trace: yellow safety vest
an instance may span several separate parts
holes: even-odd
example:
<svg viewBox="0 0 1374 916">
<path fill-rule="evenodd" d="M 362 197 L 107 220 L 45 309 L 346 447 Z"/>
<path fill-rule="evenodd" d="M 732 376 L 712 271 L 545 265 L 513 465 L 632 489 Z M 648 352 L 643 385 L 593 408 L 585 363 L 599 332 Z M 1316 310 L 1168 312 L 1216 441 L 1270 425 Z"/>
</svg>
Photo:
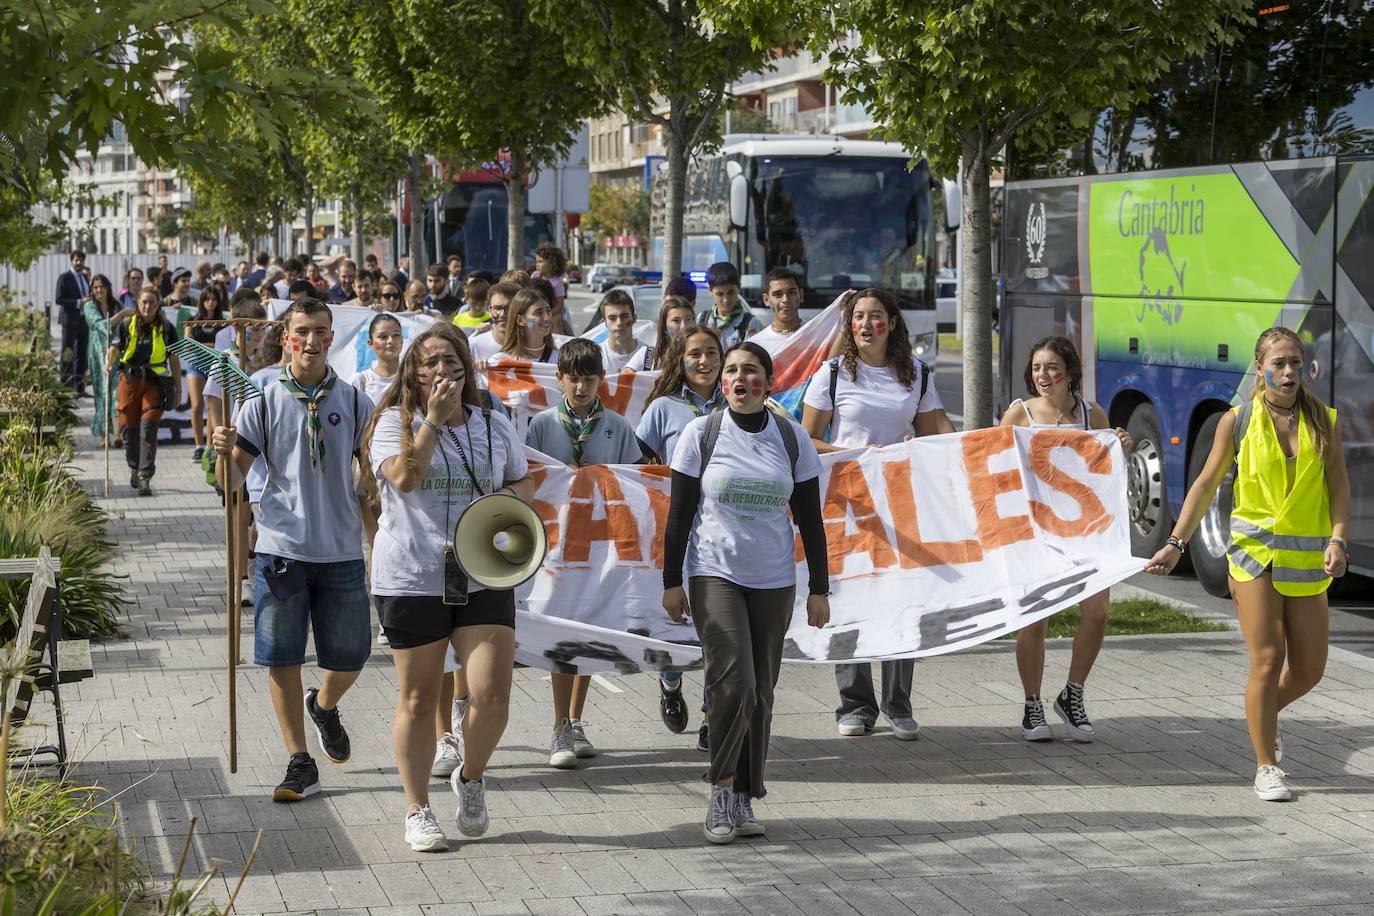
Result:
<svg viewBox="0 0 1374 916">
<path fill-rule="evenodd" d="M 1290 598 L 1324 593 L 1331 581 L 1324 568 L 1324 555 L 1332 530 L 1324 462 L 1317 453 L 1305 417 L 1299 412 L 1298 451 L 1292 488 L 1287 487 L 1286 459 L 1268 412 L 1258 411 L 1251 419 L 1252 401 L 1237 408 L 1237 469 L 1231 518 L 1231 545 L 1228 551 L 1229 574 L 1239 582 L 1253 581 L 1269 567 L 1274 590 Z M 1328 408 L 1333 429 L 1337 411 Z"/>
<path fill-rule="evenodd" d="M 148 362 L 149 367 L 157 375 L 167 375 L 169 370 L 167 363 L 166 347 L 162 332 L 163 319 L 159 316 L 151 327 L 152 341 L 152 347 Z M 137 316 L 131 316 L 129 330 L 129 340 L 120 362 L 127 366 L 134 356 L 139 340 Z"/>
<path fill-rule="evenodd" d="M 485 323 L 490 321 L 491 317 L 489 313 L 485 311 L 480 315 L 473 316 L 465 309 L 456 312 L 452 319 L 452 323 L 461 329 L 470 330 L 476 328 Z"/>
</svg>

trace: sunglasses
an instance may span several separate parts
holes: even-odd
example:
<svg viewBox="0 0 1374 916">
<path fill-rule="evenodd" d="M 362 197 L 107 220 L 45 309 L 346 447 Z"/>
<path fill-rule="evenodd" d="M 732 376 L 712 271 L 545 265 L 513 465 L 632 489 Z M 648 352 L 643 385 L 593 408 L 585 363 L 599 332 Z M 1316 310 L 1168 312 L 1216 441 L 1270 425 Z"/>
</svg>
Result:
<svg viewBox="0 0 1374 916">
<path fill-rule="evenodd" d="M 381 298 L 385 300 L 393 300 L 401 298 L 400 294 L 394 293 L 382 293 Z"/>
</svg>

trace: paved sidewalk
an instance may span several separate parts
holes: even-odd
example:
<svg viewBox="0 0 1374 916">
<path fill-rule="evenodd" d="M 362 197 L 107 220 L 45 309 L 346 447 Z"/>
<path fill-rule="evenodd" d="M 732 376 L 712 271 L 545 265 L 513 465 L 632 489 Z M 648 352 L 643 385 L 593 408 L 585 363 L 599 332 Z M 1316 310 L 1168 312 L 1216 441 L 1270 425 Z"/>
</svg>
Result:
<svg viewBox="0 0 1374 916">
<path fill-rule="evenodd" d="M 774 727 L 769 796 L 756 807 L 769 837 L 709 848 L 699 834 L 707 796 L 694 734 L 668 735 L 659 722 L 654 681 L 649 675 L 596 681 L 586 718 L 601 755 L 577 772 L 548 769 L 549 689 L 541 671 L 517 670 L 510 725 L 490 771 L 491 833 L 445 854 L 412 854 L 402 840 L 404 805 L 388 743 L 395 688 L 391 656 L 380 649 L 342 707 L 355 749 L 351 763 L 323 770 L 324 795 L 290 807 L 269 801 L 285 763 L 260 668 L 239 670 L 240 772 L 230 776 L 227 765 L 221 512 L 181 446 L 162 448 L 152 499 L 131 496 L 119 456 L 113 456 L 112 535 L 122 546 L 118 571 L 128 575 L 128 639 L 96 648 L 97 677 L 65 691 L 85 777 L 120 792 L 127 834 L 161 876 L 173 870 L 192 817 L 198 820 L 188 868 L 198 870 L 217 860 L 236 879 L 258 827 L 265 830 L 257 861 L 238 901 L 240 912 L 501 913 L 1132 913 L 1278 910 L 1364 914 L 1374 906 L 1374 662 L 1336 650 L 1323 683 L 1282 720 L 1294 803 L 1262 803 L 1250 791 L 1253 764 L 1242 720 L 1245 650 L 1236 633 L 1112 639 L 1089 683 L 1089 703 L 1102 736 L 1095 744 L 1028 745 L 1019 739 L 1020 696 L 1010 642 L 918 664 L 915 702 L 923 730 L 918 742 L 898 743 L 885 728 L 863 739 L 839 739 L 831 719 L 836 692 L 829 667 L 784 666 Z M 1048 653 L 1046 692 L 1052 694 L 1067 666 L 1068 643 L 1061 640 Z M 78 474 L 99 493 L 101 455 L 81 454 Z M 433 800 L 452 836 L 453 796 L 436 780 Z M 700 695 L 700 678 L 688 675 L 688 695 Z M 215 897 L 227 898 L 229 883 L 216 879 Z"/>
</svg>

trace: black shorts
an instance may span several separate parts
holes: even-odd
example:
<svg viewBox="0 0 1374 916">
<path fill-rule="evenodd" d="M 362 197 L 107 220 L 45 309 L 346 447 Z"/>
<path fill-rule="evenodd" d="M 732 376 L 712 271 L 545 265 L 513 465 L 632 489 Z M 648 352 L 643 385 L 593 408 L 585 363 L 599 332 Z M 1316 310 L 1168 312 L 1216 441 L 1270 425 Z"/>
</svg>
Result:
<svg viewBox="0 0 1374 916">
<path fill-rule="evenodd" d="M 467 605 L 445 605 L 441 596 L 373 596 L 381 624 L 391 647 L 395 649 L 410 649 L 449 639 L 454 629 L 471 626 L 500 625 L 515 629 L 515 603 L 513 590 L 497 590 L 484 589 L 470 593 Z"/>
</svg>

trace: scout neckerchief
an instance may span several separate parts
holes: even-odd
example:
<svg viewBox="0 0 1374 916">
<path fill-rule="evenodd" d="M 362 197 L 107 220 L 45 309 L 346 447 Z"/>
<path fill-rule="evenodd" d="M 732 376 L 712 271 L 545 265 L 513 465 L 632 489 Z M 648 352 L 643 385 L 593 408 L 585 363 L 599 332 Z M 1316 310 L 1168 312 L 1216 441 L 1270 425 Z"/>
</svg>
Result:
<svg viewBox="0 0 1374 916">
<path fill-rule="evenodd" d="M 327 369 L 325 379 L 312 391 L 308 390 L 293 379 L 288 366 L 283 366 L 279 378 L 280 384 L 298 400 L 303 402 L 307 412 L 306 428 L 312 468 L 319 466 L 322 470 L 325 465 L 326 455 L 318 406 L 335 384 L 337 377 L 332 369 Z"/>
<path fill-rule="evenodd" d="M 589 441 L 595 428 L 604 416 L 604 411 L 600 398 L 596 398 L 587 419 L 579 419 L 571 412 L 566 397 L 557 404 L 557 415 L 562 426 L 572 443 L 575 465 L 579 467 L 584 466 L 583 455 L 585 443 Z"/>
<path fill-rule="evenodd" d="M 712 412 L 724 404 L 724 395 L 718 387 L 714 388 L 711 397 L 705 400 L 703 405 L 699 406 L 697 402 L 699 397 L 689 386 L 684 384 L 677 398 L 692 411 L 695 417 L 700 417 Z"/>
</svg>

